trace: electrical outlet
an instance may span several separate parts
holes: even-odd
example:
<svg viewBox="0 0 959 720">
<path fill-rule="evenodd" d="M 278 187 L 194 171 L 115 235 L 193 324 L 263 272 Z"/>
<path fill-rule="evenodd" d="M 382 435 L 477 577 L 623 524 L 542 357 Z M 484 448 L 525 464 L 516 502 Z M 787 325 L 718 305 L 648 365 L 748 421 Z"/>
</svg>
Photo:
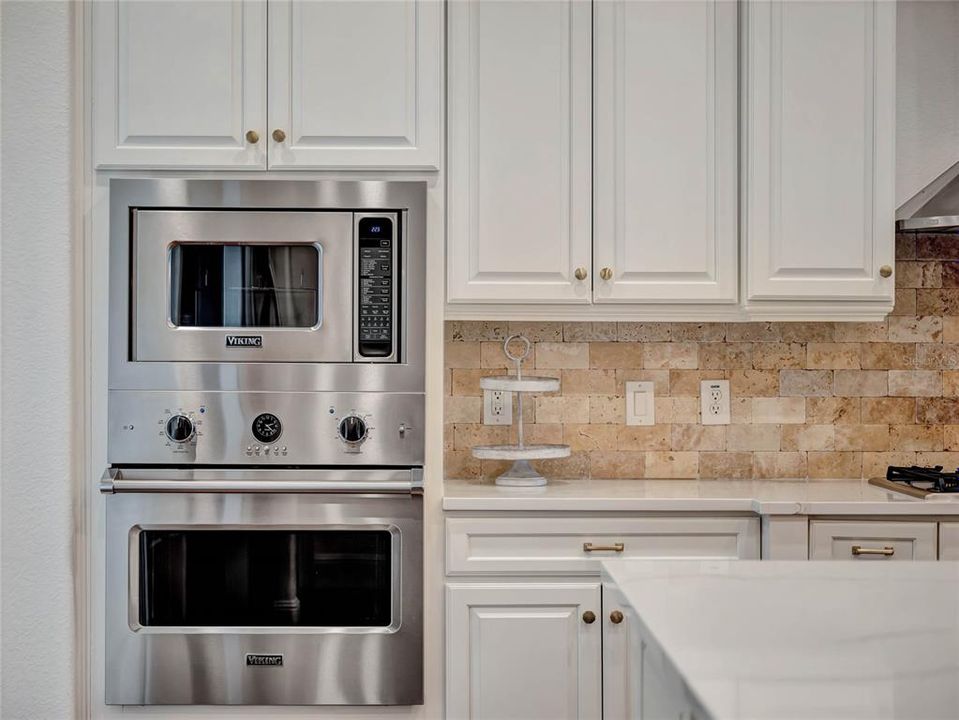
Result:
<svg viewBox="0 0 959 720">
<path fill-rule="evenodd" d="M 701 421 L 703 425 L 730 425 L 730 392 L 728 380 L 703 380 L 701 384 Z"/>
<path fill-rule="evenodd" d="M 484 390 L 483 424 L 488 425 L 512 425 L 512 392 L 495 390 Z"/>
</svg>

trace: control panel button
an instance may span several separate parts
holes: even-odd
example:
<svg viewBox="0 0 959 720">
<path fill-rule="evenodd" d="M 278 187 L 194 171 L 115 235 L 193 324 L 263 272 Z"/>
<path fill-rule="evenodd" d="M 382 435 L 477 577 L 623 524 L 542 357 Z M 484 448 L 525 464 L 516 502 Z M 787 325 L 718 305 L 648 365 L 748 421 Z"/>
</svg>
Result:
<svg viewBox="0 0 959 720">
<path fill-rule="evenodd" d="M 355 415 L 351 415 L 342 419 L 338 426 L 338 431 L 341 439 L 350 444 L 357 444 L 362 442 L 366 439 L 368 432 L 368 428 L 364 419 Z"/>
<path fill-rule="evenodd" d="M 184 443 L 190 440 L 195 435 L 195 427 L 193 421 L 185 415 L 179 414 L 171 416 L 166 424 L 165 432 L 168 438 L 172 441 L 178 443 Z"/>
<path fill-rule="evenodd" d="M 394 227 L 393 219 L 386 217 L 363 217 L 358 224 L 359 260 L 359 309 L 358 346 L 360 354 L 367 357 L 389 357 L 393 352 L 394 329 L 393 325 L 394 271 L 393 239 Z"/>
</svg>

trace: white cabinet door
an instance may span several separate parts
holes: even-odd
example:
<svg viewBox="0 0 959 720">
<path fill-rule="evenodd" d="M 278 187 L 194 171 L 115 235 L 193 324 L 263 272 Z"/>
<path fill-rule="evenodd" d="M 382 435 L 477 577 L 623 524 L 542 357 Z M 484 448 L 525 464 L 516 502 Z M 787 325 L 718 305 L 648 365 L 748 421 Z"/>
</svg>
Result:
<svg viewBox="0 0 959 720">
<path fill-rule="evenodd" d="M 447 584 L 447 717 L 453 720 L 531 720 L 596 719 L 602 715 L 600 589 L 599 583 L 581 584 L 542 583 L 534 584 Z M 586 623 L 582 617 L 587 610 L 595 615 L 593 623 Z"/>
<path fill-rule="evenodd" d="M 266 2 L 260 0 L 158 1 L 106 0 L 93 3 L 93 150 L 96 166 L 101 167 L 265 169 L 266 163 Z M 257 143 L 247 142 L 246 133 L 252 130 L 260 136 Z"/>
<path fill-rule="evenodd" d="M 269 34 L 269 126 L 270 168 L 439 168 L 442 132 L 443 4 L 438 0 L 271 0 Z M 272 133 L 280 129 L 286 137 L 278 142 Z"/>
<path fill-rule="evenodd" d="M 938 559 L 954 561 L 959 559 L 959 523 L 955 522 L 943 522 L 939 524 L 939 536 Z"/>
<path fill-rule="evenodd" d="M 895 3 L 878 0 L 823 2 L 790 0 L 769 2 L 756 0 L 743 4 L 746 13 L 745 218 L 748 299 L 884 300 L 892 304 L 894 279 L 880 276 L 883 266 L 893 267 L 894 203 Z"/>
<path fill-rule="evenodd" d="M 735 303 L 738 298 L 738 26 L 737 4 L 723 0 L 697 0 L 692 2 L 620 0 L 594 3 L 595 58 L 594 79 L 594 275 L 608 267 L 611 278 L 594 277 L 594 301 L 685 302 Z"/>
<path fill-rule="evenodd" d="M 590 158 L 591 90 L 591 3 L 574 0 L 518 0 L 509 2 L 466 0 L 449 3 L 448 228 L 448 298 L 450 302 L 589 303 L 591 176 Z M 576 268 L 582 268 L 583 281 L 576 278 Z"/>
</svg>

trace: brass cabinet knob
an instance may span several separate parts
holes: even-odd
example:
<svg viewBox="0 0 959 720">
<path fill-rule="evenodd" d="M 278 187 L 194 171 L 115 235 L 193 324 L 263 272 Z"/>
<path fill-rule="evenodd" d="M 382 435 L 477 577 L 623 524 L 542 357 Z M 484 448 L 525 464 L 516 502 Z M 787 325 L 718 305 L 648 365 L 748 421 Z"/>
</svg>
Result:
<svg viewBox="0 0 959 720">
<path fill-rule="evenodd" d="M 595 622 L 596 616 L 594 612 L 588 610 L 583 613 L 582 618 L 585 624 L 591 624 Z"/>
<path fill-rule="evenodd" d="M 605 282 L 611 279 L 613 275 L 612 269 L 608 267 L 603 267 L 600 272 L 600 276 Z"/>
<path fill-rule="evenodd" d="M 259 134 L 254 130 L 249 130 L 245 135 L 247 142 L 251 144 L 257 144 L 259 140 Z"/>
<path fill-rule="evenodd" d="M 892 267 L 888 265 L 882 265 L 879 270 L 881 277 L 886 278 L 890 277 L 893 271 Z"/>
<path fill-rule="evenodd" d="M 582 281 L 586 279 L 587 275 L 587 271 L 585 267 L 577 267 L 574 272 L 574 276 L 577 280 Z"/>
<path fill-rule="evenodd" d="M 281 129 L 275 129 L 272 134 L 273 140 L 278 143 L 284 142 L 286 138 L 286 133 Z"/>
<path fill-rule="evenodd" d="M 613 624 L 620 624 L 624 620 L 624 616 L 622 612 L 618 610 L 615 610 L 610 613 L 610 619 Z"/>
</svg>

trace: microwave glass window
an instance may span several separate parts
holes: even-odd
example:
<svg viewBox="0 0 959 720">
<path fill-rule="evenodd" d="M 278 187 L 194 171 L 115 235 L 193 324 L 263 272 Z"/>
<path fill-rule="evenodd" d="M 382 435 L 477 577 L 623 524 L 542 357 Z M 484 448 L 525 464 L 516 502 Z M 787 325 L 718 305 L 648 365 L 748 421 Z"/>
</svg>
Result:
<svg viewBox="0 0 959 720">
<path fill-rule="evenodd" d="M 171 306 L 170 316 L 173 325 L 183 327 L 207 327 L 306 328 L 319 325 L 320 309 L 319 299 L 320 251 L 315 245 L 176 244 L 170 250 Z"/>
<path fill-rule="evenodd" d="M 392 536 L 388 531 L 354 531 L 340 530 L 296 531 L 142 530 L 139 536 L 139 621 L 142 626 L 215 627 L 299 626 L 384 627 L 391 624 Z"/>
</svg>

